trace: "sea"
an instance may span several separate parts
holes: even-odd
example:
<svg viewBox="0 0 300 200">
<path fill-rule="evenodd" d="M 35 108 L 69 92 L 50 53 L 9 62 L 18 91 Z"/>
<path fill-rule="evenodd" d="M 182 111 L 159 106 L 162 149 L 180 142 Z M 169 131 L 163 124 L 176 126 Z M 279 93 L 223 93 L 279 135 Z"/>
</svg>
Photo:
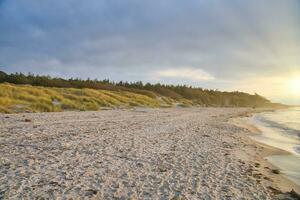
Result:
<svg viewBox="0 0 300 200">
<path fill-rule="evenodd" d="M 251 122 L 258 128 L 261 130 L 262 134 L 257 135 L 252 137 L 256 140 L 262 143 L 284 150 L 290 153 L 286 155 L 275 155 L 267 157 L 267 160 L 274 165 L 279 168 L 282 174 L 295 183 L 300 186 L 300 107 L 294 107 L 286 109 L 282 109 L 271 112 L 265 112 L 256 114 L 251 118 Z"/>
</svg>

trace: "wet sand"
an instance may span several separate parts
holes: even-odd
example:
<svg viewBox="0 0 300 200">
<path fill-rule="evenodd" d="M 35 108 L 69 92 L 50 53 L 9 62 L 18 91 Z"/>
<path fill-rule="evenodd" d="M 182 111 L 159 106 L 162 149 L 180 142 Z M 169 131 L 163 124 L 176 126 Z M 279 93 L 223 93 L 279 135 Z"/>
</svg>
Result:
<svg viewBox="0 0 300 200">
<path fill-rule="evenodd" d="M 261 152 L 258 156 L 259 162 L 264 164 L 267 169 L 269 168 L 276 169 L 280 172 L 280 169 L 276 167 L 276 166 L 280 166 L 280 164 L 275 165 L 272 164 L 278 162 L 278 158 L 282 159 L 283 157 L 287 158 L 291 157 L 295 157 L 289 151 L 277 148 L 277 147 L 269 145 L 267 143 L 259 141 L 262 134 L 262 130 L 257 126 L 253 122 L 250 117 L 251 117 L 251 112 L 242 117 L 243 118 L 234 118 L 230 120 L 233 124 L 246 129 L 250 131 L 249 132 L 248 137 L 252 139 L 256 144 L 257 146 L 262 148 Z M 280 190 L 280 191 L 285 192 L 291 191 L 292 189 L 298 193 L 299 194 L 300 193 L 300 189 L 299 185 L 296 184 L 288 179 L 287 180 L 286 174 L 279 173 L 279 177 L 278 175 L 270 174 L 267 176 L 271 177 Z M 292 168 L 298 167 L 296 166 L 289 166 Z"/>
<path fill-rule="evenodd" d="M 266 126 L 259 121 L 258 121 L 253 117 L 248 121 L 256 126 L 261 132 L 261 134 L 257 134 L 250 137 L 257 141 L 264 144 L 283 150 L 288 153 L 277 155 L 273 155 L 266 157 L 268 161 L 279 168 L 284 176 L 291 180 L 299 186 L 300 186 L 300 155 L 295 152 L 294 147 L 300 145 L 300 141 L 295 138 L 286 136 L 288 133 L 278 129 Z"/>
<path fill-rule="evenodd" d="M 265 153 L 276 151 L 255 142 L 247 136 L 251 132 L 247 129 L 233 125 L 230 119 L 253 111 L 253 109 L 241 108 L 183 108 L 161 109 L 144 109 L 139 108 L 131 110 L 110 110 L 95 112 L 73 112 L 0 115 L 0 199 L 29 199 L 33 198 L 56 199 L 80 198 L 101 199 L 269 199 L 284 198 L 294 185 L 279 174 L 274 173 L 275 168 L 264 159 Z"/>
</svg>

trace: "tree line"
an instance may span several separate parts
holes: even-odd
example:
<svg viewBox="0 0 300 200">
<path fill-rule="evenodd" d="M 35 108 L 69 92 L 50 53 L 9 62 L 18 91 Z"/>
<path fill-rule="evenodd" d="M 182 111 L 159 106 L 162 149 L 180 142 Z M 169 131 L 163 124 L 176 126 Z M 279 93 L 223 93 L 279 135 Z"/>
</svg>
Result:
<svg viewBox="0 0 300 200">
<path fill-rule="evenodd" d="M 65 88 L 85 88 L 120 91 L 128 91 L 146 95 L 152 98 L 156 98 L 160 96 L 164 97 L 168 97 L 175 100 L 185 99 L 193 101 L 195 104 L 207 106 L 250 106 L 255 107 L 275 105 L 265 98 L 257 94 L 252 95 L 247 93 L 235 91 L 236 92 L 225 92 L 194 87 L 183 85 L 169 85 L 157 83 L 157 84 L 146 83 L 145 85 L 142 81 L 132 82 L 125 82 L 127 81 L 114 82 L 107 79 L 103 80 L 96 80 L 86 79 L 86 80 L 75 78 L 66 79 L 55 77 L 36 75 L 30 73 L 26 74 L 20 73 L 14 73 L 8 74 L 0 70 L 0 83 L 27 84 L 34 86 L 54 87 Z"/>
</svg>

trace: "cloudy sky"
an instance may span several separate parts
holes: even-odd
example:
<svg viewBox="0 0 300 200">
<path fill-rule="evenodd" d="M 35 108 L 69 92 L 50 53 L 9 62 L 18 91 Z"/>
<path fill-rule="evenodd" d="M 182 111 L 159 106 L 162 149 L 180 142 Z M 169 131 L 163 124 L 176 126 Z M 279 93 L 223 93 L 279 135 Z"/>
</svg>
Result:
<svg viewBox="0 0 300 200">
<path fill-rule="evenodd" d="M 274 101 L 289 103 L 300 103 L 300 90 L 296 85 L 300 79 L 300 0 L 294 0 L 175 0 L 34 0 L 0 0 L 0 70 L 7 72 L 29 72 L 64 77 L 75 77 L 120 80 L 169 83 L 174 84 L 185 84 L 207 88 L 232 91 L 239 90 L 252 93 L 256 92 Z"/>
</svg>

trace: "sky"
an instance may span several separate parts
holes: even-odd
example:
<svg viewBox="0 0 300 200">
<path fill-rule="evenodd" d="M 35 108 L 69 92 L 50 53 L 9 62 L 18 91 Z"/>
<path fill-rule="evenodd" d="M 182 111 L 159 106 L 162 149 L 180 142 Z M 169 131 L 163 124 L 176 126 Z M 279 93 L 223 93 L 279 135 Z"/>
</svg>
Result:
<svg viewBox="0 0 300 200">
<path fill-rule="evenodd" d="M 174 84 L 184 84 L 198 87 L 228 91 L 242 91 L 252 93 L 257 93 L 274 101 L 291 104 L 300 104 L 300 51 L 300 0 L 294 0 L 156 0 L 26 0 L 0 0 L 0 70 L 10 73 L 15 72 L 22 72 L 64 77 L 96 78 L 101 79 L 136 81 L 140 80 L 144 82 Z"/>
</svg>

